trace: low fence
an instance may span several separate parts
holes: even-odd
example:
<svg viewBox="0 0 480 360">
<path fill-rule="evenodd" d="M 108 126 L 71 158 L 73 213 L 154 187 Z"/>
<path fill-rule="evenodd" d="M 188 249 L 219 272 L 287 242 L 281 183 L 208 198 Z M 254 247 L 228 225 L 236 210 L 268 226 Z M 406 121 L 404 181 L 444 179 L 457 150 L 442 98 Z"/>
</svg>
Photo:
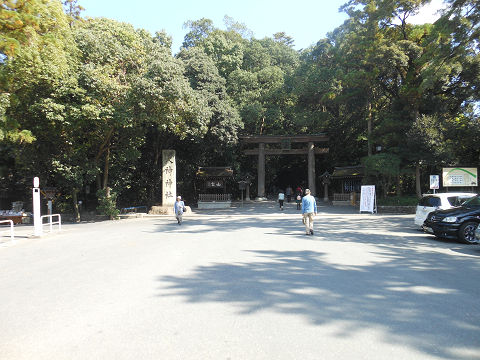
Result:
<svg viewBox="0 0 480 360">
<path fill-rule="evenodd" d="M 147 206 L 135 206 L 133 207 L 126 207 L 121 209 L 121 213 L 123 214 L 132 213 L 142 212 L 147 213 Z M 141 211 L 142 210 L 144 211 Z"/>
<path fill-rule="evenodd" d="M 198 201 L 205 202 L 224 202 L 231 201 L 231 194 L 199 194 L 199 196 Z"/>
<path fill-rule="evenodd" d="M 2 233 L 10 232 L 10 238 L 13 242 L 14 238 L 14 224 L 12 220 L 0 220 L 0 224 L 7 223 L 11 224 L 10 225 L 10 230 L 6 230 L 0 231 L 0 238 Z"/>
<path fill-rule="evenodd" d="M 333 196 L 333 201 L 349 201 L 350 199 L 350 195 L 348 192 L 347 194 L 343 193 L 334 193 Z"/>
<path fill-rule="evenodd" d="M 43 231 L 43 226 L 48 225 L 49 225 L 49 232 L 52 232 L 53 230 L 53 225 L 58 225 L 58 231 L 62 230 L 61 229 L 61 215 L 59 214 L 53 214 L 51 215 L 45 215 L 41 216 L 42 233 Z M 44 218 L 48 218 L 49 220 L 49 222 L 45 223 L 43 221 Z M 58 221 L 53 222 L 53 217 L 58 217 Z"/>
<path fill-rule="evenodd" d="M 231 207 L 231 202 L 232 194 L 199 194 L 198 203 L 198 209 L 223 209 Z"/>
<path fill-rule="evenodd" d="M 333 204 L 336 205 L 355 205 L 359 203 L 360 199 L 360 193 L 356 193 L 352 192 L 353 193 L 334 193 L 333 196 Z"/>
</svg>

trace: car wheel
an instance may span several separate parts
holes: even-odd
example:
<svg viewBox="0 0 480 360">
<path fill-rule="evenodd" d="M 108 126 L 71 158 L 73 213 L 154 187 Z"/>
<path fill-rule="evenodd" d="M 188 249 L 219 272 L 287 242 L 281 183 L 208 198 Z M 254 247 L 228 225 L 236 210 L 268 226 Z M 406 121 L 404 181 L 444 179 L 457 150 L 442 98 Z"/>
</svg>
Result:
<svg viewBox="0 0 480 360">
<path fill-rule="evenodd" d="M 468 244 L 475 244 L 479 243 L 475 236 L 475 231 L 478 226 L 478 223 L 474 222 L 467 222 L 463 224 L 462 224 L 460 228 L 459 229 L 458 237 L 460 241 L 465 243 Z"/>
</svg>

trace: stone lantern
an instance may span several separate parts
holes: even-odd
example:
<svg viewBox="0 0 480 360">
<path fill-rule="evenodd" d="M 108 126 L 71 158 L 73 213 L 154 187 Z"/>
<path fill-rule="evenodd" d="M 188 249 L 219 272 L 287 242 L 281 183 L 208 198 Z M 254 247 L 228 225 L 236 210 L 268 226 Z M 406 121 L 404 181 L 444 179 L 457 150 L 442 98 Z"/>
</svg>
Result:
<svg viewBox="0 0 480 360">
<path fill-rule="evenodd" d="M 324 186 L 324 202 L 328 202 L 329 201 L 328 192 L 328 185 L 330 184 L 331 180 L 331 174 L 328 173 L 328 171 L 326 171 L 321 175 L 321 179 Z"/>
</svg>

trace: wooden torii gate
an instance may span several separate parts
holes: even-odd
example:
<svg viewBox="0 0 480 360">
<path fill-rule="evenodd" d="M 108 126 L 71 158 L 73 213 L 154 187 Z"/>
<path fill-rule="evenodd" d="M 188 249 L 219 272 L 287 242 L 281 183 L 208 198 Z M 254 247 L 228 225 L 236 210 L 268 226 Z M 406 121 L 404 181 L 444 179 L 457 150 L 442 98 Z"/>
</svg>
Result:
<svg viewBox="0 0 480 360">
<path fill-rule="evenodd" d="M 269 135 L 261 136 L 251 136 L 241 137 L 242 141 L 247 144 L 258 144 L 258 148 L 254 149 L 248 149 L 243 152 L 247 155 L 258 155 L 258 187 L 257 198 L 261 199 L 265 197 L 265 155 L 308 155 L 308 186 L 311 191 L 312 195 L 316 195 L 315 176 L 315 154 L 323 154 L 328 153 L 329 148 L 315 148 L 315 143 L 320 142 L 328 142 L 329 138 L 326 134 L 317 134 L 313 135 L 278 136 Z M 307 149 L 290 149 L 290 143 L 308 143 Z M 281 144 L 282 148 L 266 148 L 265 144 Z"/>
</svg>

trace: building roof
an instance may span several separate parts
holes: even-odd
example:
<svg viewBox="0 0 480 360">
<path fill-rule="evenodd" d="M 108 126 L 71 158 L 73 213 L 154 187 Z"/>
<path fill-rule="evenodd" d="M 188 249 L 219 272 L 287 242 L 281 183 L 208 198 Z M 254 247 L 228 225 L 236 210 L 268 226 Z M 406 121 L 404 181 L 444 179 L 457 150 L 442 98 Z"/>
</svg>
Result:
<svg viewBox="0 0 480 360">
<path fill-rule="evenodd" d="M 337 167 L 335 167 L 333 173 L 331 177 L 336 179 L 349 178 L 362 178 L 364 175 L 364 167 L 360 165 L 356 165 L 358 166 Z"/>
<path fill-rule="evenodd" d="M 199 178 L 226 178 L 233 177 L 233 169 L 230 167 L 199 167 L 196 173 L 196 177 Z"/>
</svg>

